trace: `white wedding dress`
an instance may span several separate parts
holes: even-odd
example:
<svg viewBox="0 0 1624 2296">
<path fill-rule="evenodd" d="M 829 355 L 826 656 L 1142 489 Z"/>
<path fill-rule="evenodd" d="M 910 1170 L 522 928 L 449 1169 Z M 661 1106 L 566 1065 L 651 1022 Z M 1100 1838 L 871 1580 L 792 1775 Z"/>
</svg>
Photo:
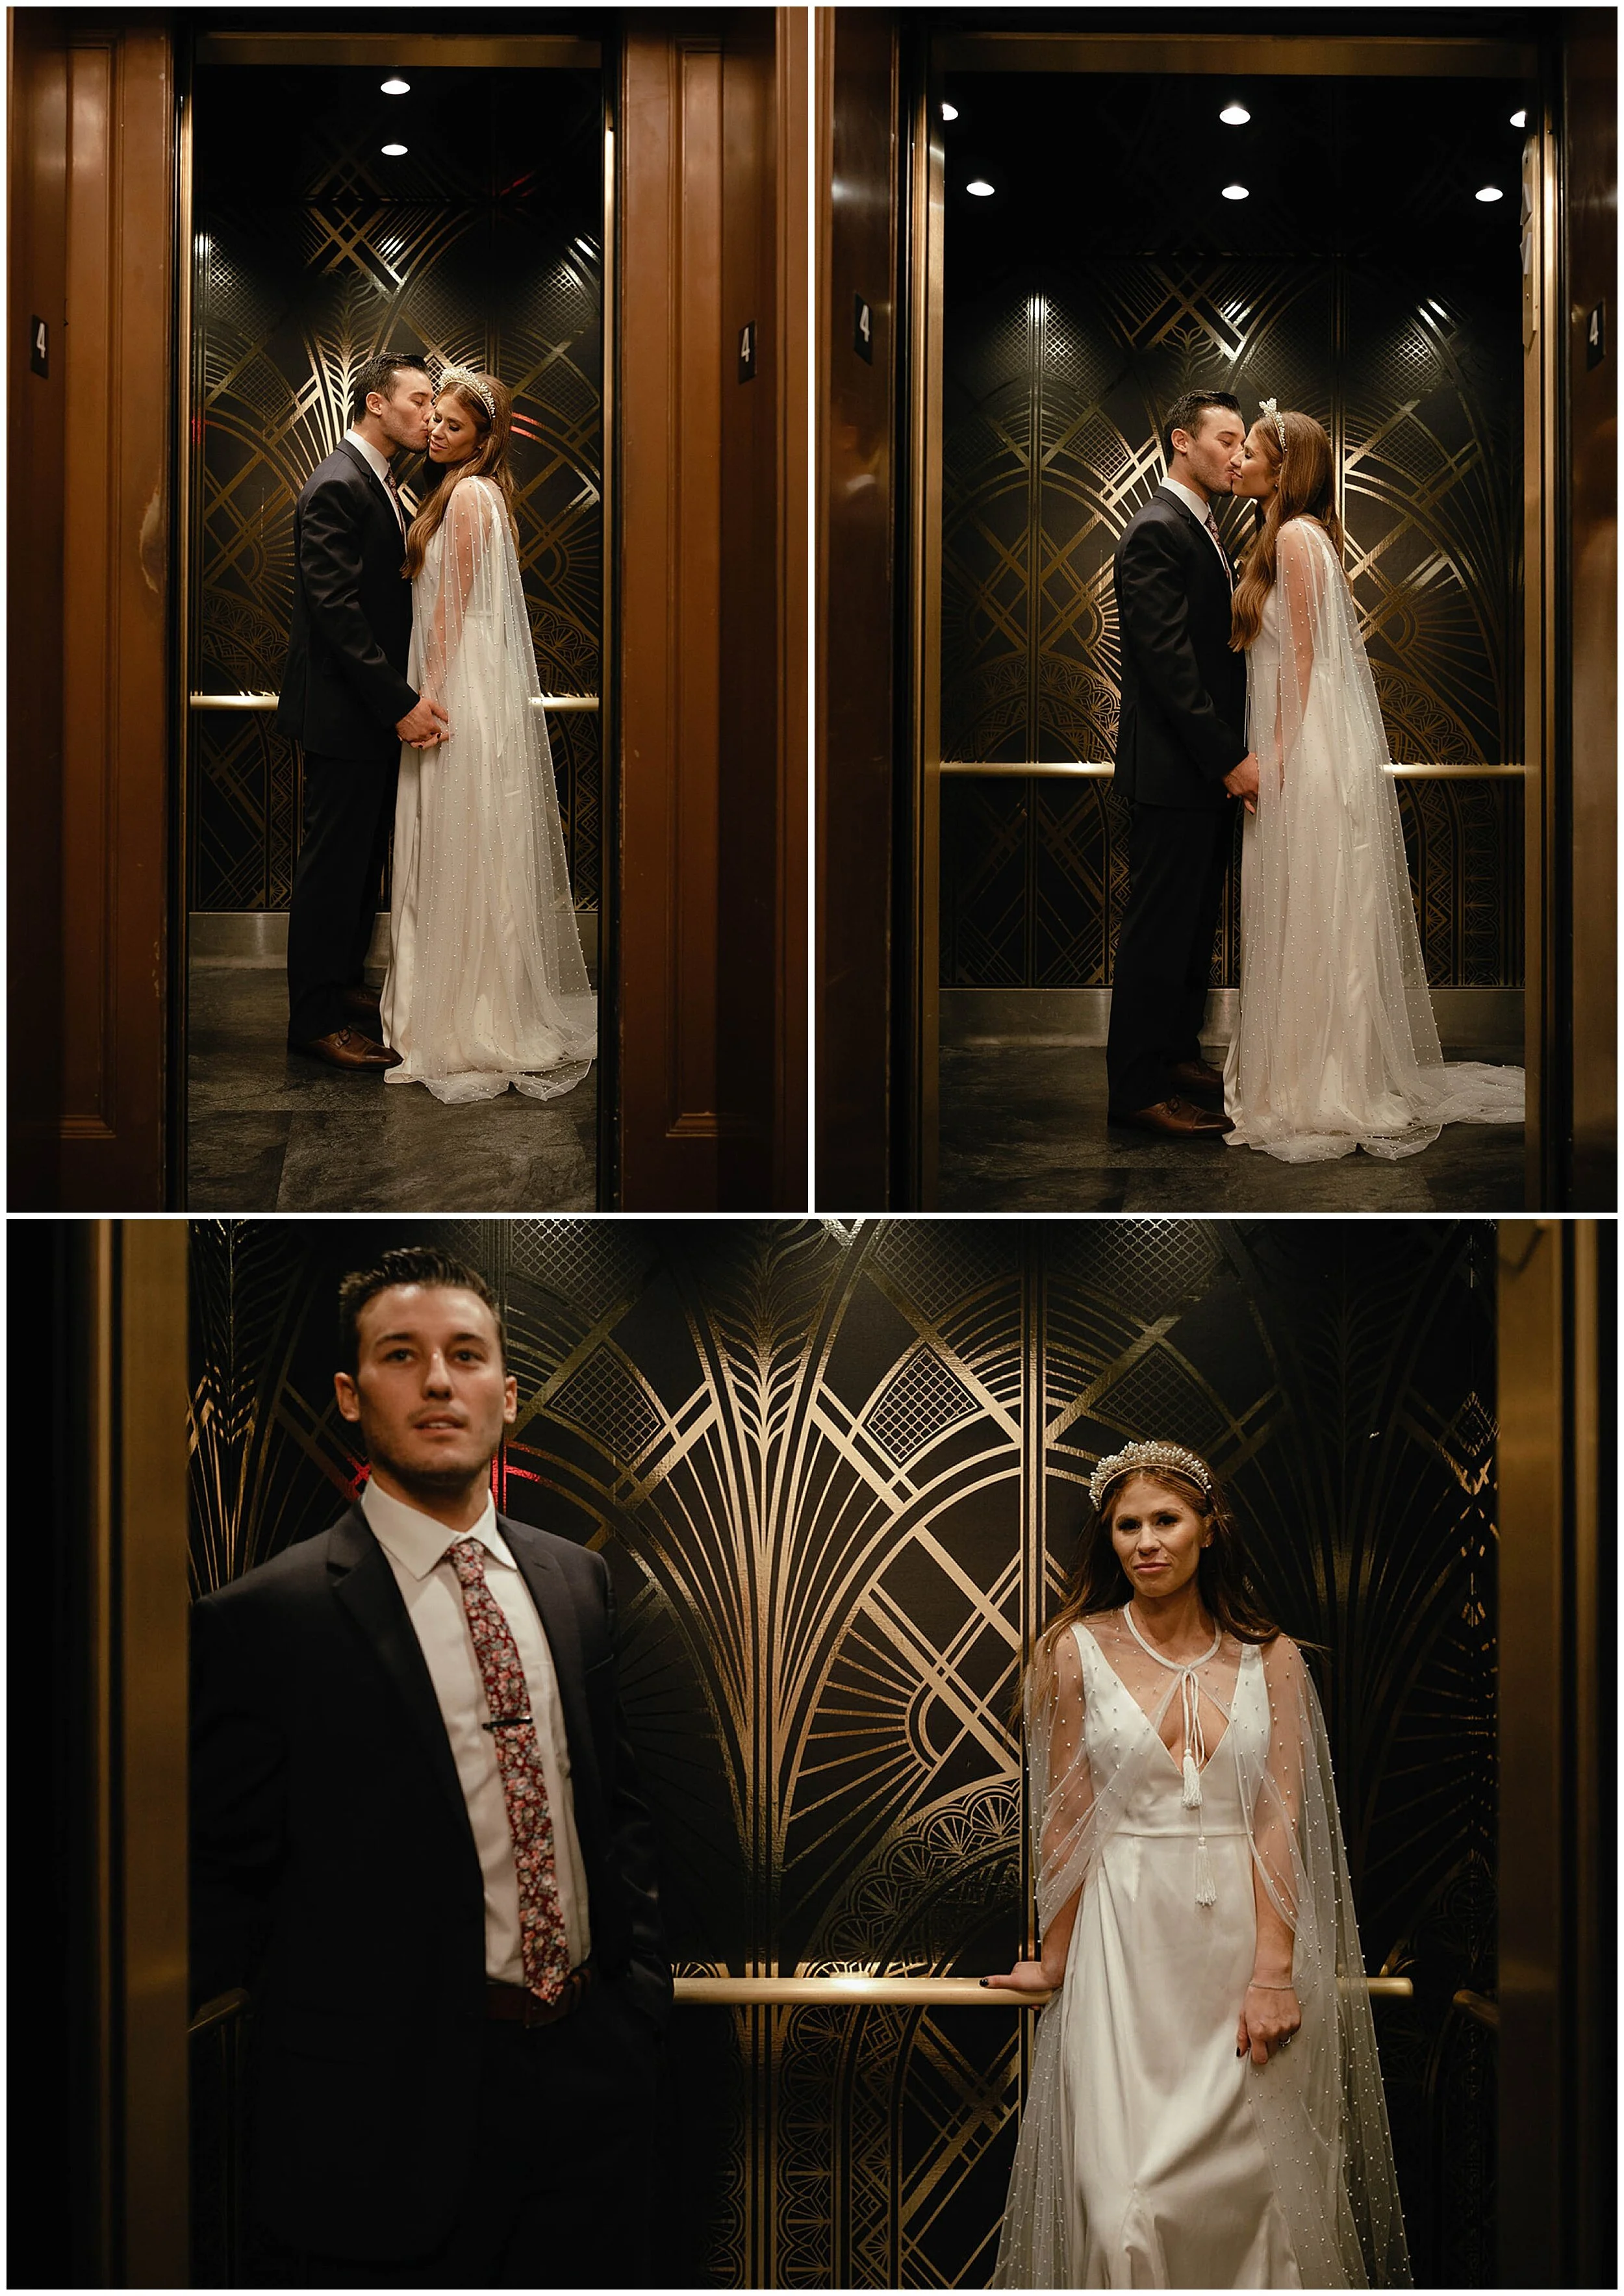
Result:
<svg viewBox="0 0 1624 2296">
<path fill-rule="evenodd" d="M 994 2285 L 999 2287 L 1327 2287 L 1409 2284 L 1408 2266 L 1379 2068 L 1319 1708 L 1299 1652 L 1284 1637 L 1263 1650 L 1219 1635 L 1204 1660 L 1177 1668 L 1147 1651 L 1120 1611 L 1067 1628 L 1033 1670 L 1028 1698 L 1040 1934 L 1080 1889 L 1063 1987 L 1040 2017 Z M 1254 1872 L 1295 1933 L 1293 1974 L 1303 2025 L 1262 2068 L 1236 2056 L 1236 2025 L 1255 1959 Z M 1177 1756 L 1161 1735 L 1171 1711 Z"/>
<path fill-rule="evenodd" d="M 499 489 L 472 476 L 457 482 L 415 581 L 409 682 L 447 709 L 450 737 L 423 751 L 403 743 L 396 812 L 389 968 L 380 1003 L 384 1037 L 403 1059 L 385 1078 L 390 1084 L 422 1083 L 439 1101 L 457 1103 L 496 1097 L 511 1087 L 537 1100 L 568 1093 L 586 1076 L 596 1050 L 595 1013 L 573 908 L 544 712 L 531 702 L 539 685 L 512 530 Z"/>
<path fill-rule="evenodd" d="M 1280 528 L 1276 578 L 1249 657 L 1248 738 L 1260 767 L 1257 811 L 1243 824 L 1239 1015 L 1223 1076 L 1230 1146 L 1254 1146 L 1285 1162 L 1324 1161 L 1355 1151 L 1391 1160 L 1425 1149 L 1447 1122 L 1516 1122 L 1523 1118 L 1523 1070 L 1480 1063 L 1444 1063 L 1425 979 L 1382 721 L 1350 594 L 1331 538 L 1316 520 L 1300 516 Z"/>
</svg>

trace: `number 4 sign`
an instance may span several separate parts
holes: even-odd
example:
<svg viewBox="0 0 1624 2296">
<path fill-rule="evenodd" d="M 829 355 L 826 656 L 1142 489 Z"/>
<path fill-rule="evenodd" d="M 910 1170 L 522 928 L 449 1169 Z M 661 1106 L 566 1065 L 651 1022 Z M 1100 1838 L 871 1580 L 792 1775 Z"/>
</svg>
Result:
<svg viewBox="0 0 1624 2296">
<path fill-rule="evenodd" d="M 873 364 L 873 307 L 858 293 L 855 298 L 854 347 L 858 356 L 869 364 Z"/>
</svg>

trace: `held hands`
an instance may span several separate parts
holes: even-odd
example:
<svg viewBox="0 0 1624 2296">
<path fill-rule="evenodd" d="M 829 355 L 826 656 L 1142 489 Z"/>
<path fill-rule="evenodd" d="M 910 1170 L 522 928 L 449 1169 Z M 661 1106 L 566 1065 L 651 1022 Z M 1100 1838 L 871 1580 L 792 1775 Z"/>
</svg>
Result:
<svg viewBox="0 0 1624 2296">
<path fill-rule="evenodd" d="M 1248 814 L 1255 814 L 1257 809 L 1257 796 L 1259 785 L 1259 762 L 1255 754 L 1250 751 L 1224 776 L 1223 786 L 1231 795 L 1243 799 Z"/>
<path fill-rule="evenodd" d="M 1237 2058 L 1250 2053 L 1254 2064 L 1262 2067 L 1277 2050 L 1287 2046 L 1302 2023 L 1296 1994 L 1291 1986 L 1262 1986 L 1255 1983 L 1249 1986 L 1237 2025 Z"/>
<path fill-rule="evenodd" d="M 1006 1989 L 1023 1995 L 1043 1995 L 1056 1990 L 1062 1981 L 1060 1975 L 1050 1975 L 1039 1960 L 1021 1960 L 1007 1974 L 992 1974 L 980 1980 L 988 1988 Z"/>
<path fill-rule="evenodd" d="M 425 694 L 418 701 L 413 709 L 397 722 L 395 731 L 402 741 L 420 749 L 434 745 L 448 735 L 448 718 L 445 709 Z"/>
</svg>

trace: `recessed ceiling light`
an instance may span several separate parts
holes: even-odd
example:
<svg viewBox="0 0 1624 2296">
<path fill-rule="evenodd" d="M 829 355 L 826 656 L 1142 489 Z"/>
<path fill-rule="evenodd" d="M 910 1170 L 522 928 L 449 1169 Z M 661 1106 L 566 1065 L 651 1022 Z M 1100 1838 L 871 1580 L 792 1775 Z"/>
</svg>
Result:
<svg viewBox="0 0 1624 2296">
<path fill-rule="evenodd" d="M 940 104 L 940 115 L 943 121 L 952 121 L 960 117 L 957 107 L 945 101 Z"/>
<path fill-rule="evenodd" d="M 1483 203 L 1491 203 L 1499 201 L 1505 195 L 1500 188 L 1490 185 L 1479 189 L 1475 195 L 1477 201 Z"/>
<path fill-rule="evenodd" d="M 1224 124 L 1236 126 L 1247 123 L 1251 118 L 1250 112 L 1239 102 L 1232 102 L 1220 111 L 1219 118 Z"/>
<path fill-rule="evenodd" d="M 984 179 L 979 178 L 970 181 L 965 187 L 969 194 L 979 197 L 986 197 L 993 195 L 995 187 Z"/>
<path fill-rule="evenodd" d="M 1222 196 L 1226 200 L 1237 201 L 1245 200 L 1250 196 L 1248 188 L 1238 184 L 1233 184 L 1223 188 Z"/>
<path fill-rule="evenodd" d="M 1510 115 L 1510 124 L 1515 127 L 1521 128 L 1526 127 L 1528 116 L 1526 110 L 1520 110 Z"/>
<path fill-rule="evenodd" d="M 403 94 L 409 92 L 410 84 L 403 78 L 397 76 L 387 79 L 381 84 L 381 92 L 391 96 Z"/>
<path fill-rule="evenodd" d="M 391 157 L 405 156 L 408 148 L 401 143 L 392 143 L 384 144 L 381 149 L 383 155 Z"/>
</svg>

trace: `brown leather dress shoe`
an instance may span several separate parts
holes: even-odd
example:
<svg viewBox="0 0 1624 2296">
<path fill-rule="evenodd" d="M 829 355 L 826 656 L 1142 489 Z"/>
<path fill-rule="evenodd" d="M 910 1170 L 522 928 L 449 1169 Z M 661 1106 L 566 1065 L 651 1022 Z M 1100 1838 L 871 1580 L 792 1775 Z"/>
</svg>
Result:
<svg viewBox="0 0 1624 2296">
<path fill-rule="evenodd" d="M 381 990 L 358 984 L 342 991 L 340 1000 L 345 1010 L 363 1024 L 364 1031 L 378 1037 L 381 1033 Z"/>
<path fill-rule="evenodd" d="M 338 1069 L 348 1071 L 381 1072 L 401 1063 L 401 1054 L 373 1041 L 357 1029 L 345 1027 L 306 1043 L 290 1043 L 290 1049 Z"/>
<path fill-rule="evenodd" d="M 1218 1095 L 1220 1104 L 1223 1089 L 1223 1072 L 1202 1059 L 1171 1064 L 1167 1070 L 1168 1078 L 1184 1092 L 1204 1096 Z"/>
<path fill-rule="evenodd" d="M 1234 1128 L 1229 1118 L 1177 1097 L 1170 1097 L 1136 1111 L 1120 1113 L 1110 1111 L 1107 1120 L 1111 1124 L 1179 1138 L 1218 1138 Z"/>
</svg>

